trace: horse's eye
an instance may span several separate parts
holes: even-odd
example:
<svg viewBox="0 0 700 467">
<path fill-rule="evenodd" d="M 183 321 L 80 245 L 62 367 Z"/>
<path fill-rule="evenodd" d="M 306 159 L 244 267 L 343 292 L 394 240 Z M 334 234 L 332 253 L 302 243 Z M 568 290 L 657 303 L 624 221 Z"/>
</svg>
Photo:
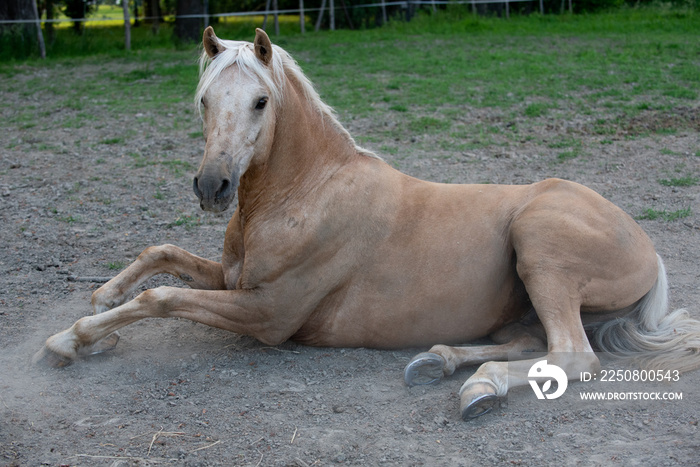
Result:
<svg viewBox="0 0 700 467">
<path fill-rule="evenodd" d="M 268 101 L 268 99 L 267 97 L 263 97 L 261 98 L 260 98 L 255 107 L 256 110 L 260 110 L 264 109 Z"/>
</svg>

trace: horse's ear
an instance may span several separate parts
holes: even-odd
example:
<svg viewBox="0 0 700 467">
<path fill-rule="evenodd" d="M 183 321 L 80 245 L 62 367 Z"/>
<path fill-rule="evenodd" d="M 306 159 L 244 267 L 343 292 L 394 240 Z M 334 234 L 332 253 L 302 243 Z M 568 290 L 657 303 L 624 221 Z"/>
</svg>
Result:
<svg viewBox="0 0 700 467">
<path fill-rule="evenodd" d="M 266 32 L 261 29 L 256 28 L 256 35 L 254 43 L 255 53 L 258 59 L 260 60 L 267 66 L 271 63 L 272 57 L 272 45 L 270 40 Z"/>
<path fill-rule="evenodd" d="M 210 25 L 204 30 L 203 37 L 203 45 L 205 50 L 209 57 L 213 59 L 216 56 L 225 50 L 225 48 L 221 42 L 215 34 L 213 29 Z"/>
</svg>

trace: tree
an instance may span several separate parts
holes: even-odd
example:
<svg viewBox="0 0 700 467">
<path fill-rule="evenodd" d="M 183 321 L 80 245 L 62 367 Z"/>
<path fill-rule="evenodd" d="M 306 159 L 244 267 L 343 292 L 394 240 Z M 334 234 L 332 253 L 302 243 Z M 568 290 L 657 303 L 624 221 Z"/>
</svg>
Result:
<svg viewBox="0 0 700 467">
<path fill-rule="evenodd" d="M 201 40 L 201 33 L 202 17 L 186 17 L 192 15 L 201 15 L 204 13 L 202 0 L 177 0 L 176 9 L 176 17 L 174 33 L 178 40 L 184 42 L 197 42 Z"/>
<path fill-rule="evenodd" d="M 37 17 L 35 0 L 4 0 L 0 2 L 0 20 L 19 21 L 23 21 L 16 23 L 0 23 L 0 48 L 3 56 L 6 55 L 19 58 L 23 58 L 38 50 L 39 38 L 43 41 L 43 37 L 37 32 Z"/>
<path fill-rule="evenodd" d="M 82 34 L 84 24 L 83 20 L 96 9 L 96 5 L 85 0 L 63 0 L 64 8 L 63 6 L 62 12 L 68 17 L 76 21 L 73 22 L 73 28 L 76 33 Z"/>
<path fill-rule="evenodd" d="M 57 12 L 56 7 L 57 0 L 39 0 L 38 3 L 39 12 L 44 11 L 46 12 L 46 20 L 52 20 L 55 18 Z M 53 21 L 48 21 L 44 23 L 44 28 L 47 38 L 49 44 L 53 43 L 55 39 L 55 30 Z"/>
<path fill-rule="evenodd" d="M 0 20 L 25 20 L 34 19 L 33 6 L 32 8 L 31 0 L 3 0 L 0 4 Z M 16 24 L 0 23 L 0 31 L 4 33 L 12 29 L 30 29 L 34 27 L 29 23 L 18 23 Z"/>
<path fill-rule="evenodd" d="M 160 24 L 162 21 L 162 15 L 161 8 L 159 0 L 144 0 L 144 16 L 147 18 L 144 22 L 152 24 L 152 30 L 155 35 L 158 32 Z"/>
</svg>

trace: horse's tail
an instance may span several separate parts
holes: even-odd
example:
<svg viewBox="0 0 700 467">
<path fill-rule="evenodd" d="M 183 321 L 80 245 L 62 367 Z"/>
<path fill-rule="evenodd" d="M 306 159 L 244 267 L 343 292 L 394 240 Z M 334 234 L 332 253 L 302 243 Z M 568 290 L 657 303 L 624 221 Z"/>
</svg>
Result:
<svg viewBox="0 0 700 467">
<path fill-rule="evenodd" d="M 668 286 L 666 272 L 661 258 L 657 254 L 658 262 L 658 274 L 656 284 L 639 302 L 634 310 L 626 316 L 603 323 L 595 329 L 592 338 L 600 350 L 625 357 L 639 359 L 643 367 L 651 369 L 676 370 L 684 372 L 700 368 L 700 321 L 690 318 L 688 312 L 682 308 L 668 313 Z"/>
</svg>

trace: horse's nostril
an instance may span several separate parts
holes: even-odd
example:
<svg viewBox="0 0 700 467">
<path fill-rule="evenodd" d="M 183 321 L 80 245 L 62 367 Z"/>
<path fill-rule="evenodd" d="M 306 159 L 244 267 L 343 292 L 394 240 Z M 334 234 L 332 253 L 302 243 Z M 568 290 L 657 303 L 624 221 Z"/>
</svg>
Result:
<svg viewBox="0 0 700 467">
<path fill-rule="evenodd" d="M 193 190 L 197 197 L 201 199 L 202 199 L 203 195 L 203 194 L 200 188 L 199 187 L 199 181 L 198 177 L 194 177 L 193 182 Z"/>
<path fill-rule="evenodd" d="M 216 194 L 216 199 L 225 198 L 229 195 L 232 188 L 230 180 L 226 179 L 223 179 L 220 187 Z"/>
</svg>

